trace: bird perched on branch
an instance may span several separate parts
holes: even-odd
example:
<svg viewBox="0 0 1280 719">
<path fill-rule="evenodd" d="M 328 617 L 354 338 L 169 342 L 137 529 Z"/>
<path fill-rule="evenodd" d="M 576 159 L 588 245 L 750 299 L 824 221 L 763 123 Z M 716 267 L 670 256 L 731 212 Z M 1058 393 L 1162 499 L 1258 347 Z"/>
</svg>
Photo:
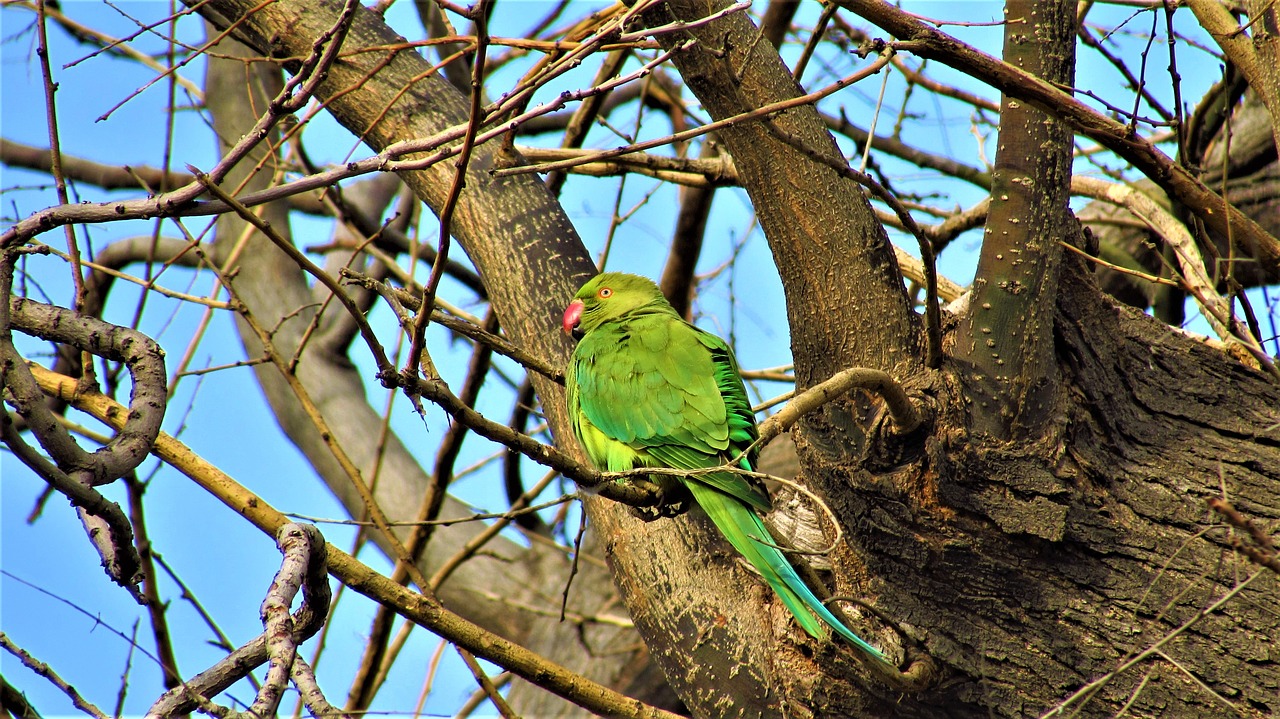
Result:
<svg viewBox="0 0 1280 719">
<path fill-rule="evenodd" d="M 563 330 L 579 338 L 566 375 L 568 409 L 573 429 L 592 462 L 602 471 L 625 471 L 645 467 L 699 470 L 730 464 L 754 472 L 758 452 L 756 423 L 733 352 L 722 339 L 696 327 L 681 318 L 650 279 L 630 274 L 610 272 L 597 275 L 579 290 L 563 315 Z M 764 486 L 747 476 L 726 470 L 682 475 L 678 479 L 731 545 L 760 573 L 805 631 L 819 640 L 827 637 L 831 628 L 874 660 L 890 665 L 884 655 L 845 626 L 812 592 L 771 537 L 757 512 L 770 512 L 773 506 Z"/>
</svg>

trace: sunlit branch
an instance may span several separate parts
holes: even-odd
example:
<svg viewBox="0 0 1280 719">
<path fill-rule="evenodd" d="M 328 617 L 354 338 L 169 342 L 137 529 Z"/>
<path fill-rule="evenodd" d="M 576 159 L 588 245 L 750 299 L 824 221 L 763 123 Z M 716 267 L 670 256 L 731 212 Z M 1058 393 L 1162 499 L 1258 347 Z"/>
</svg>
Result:
<svg viewBox="0 0 1280 719">
<path fill-rule="evenodd" d="M 759 429 L 759 444 L 764 445 L 783 432 L 788 430 L 802 418 L 827 403 L 839 398 L 852 389 L 858 387 L 875 392 L 883 398 L 900 432 L 904 434 L 914 431 L 922 421 L 916 408 L 901 386 L 887 373 L 879 370 L 864 368 L 849 368 L 802 392 L 791 399 L 787 406 L 761 423 Z"/>
<path fill-rule="evenodd" d="M 108 715 L 83 697 L 76 689 L 63 679 L 47 664 L 38 660 L 28 652 L 17 645 L 4 632 L 0 632 L 0 646 L 14 656 L 26 667 L 38 675 L 44 677 L 59 690 L 68 697 L 76 708 L 97 719 L 108 719 Z"/>
<path fill-rule="evenodd" d="M 70 223 L 96 223 L 164 216 L 200 216 L 224 213 L 231 208 L 224 202 L 195 202 L 196 198 L 205 192 L 205 186 L 197 181 L 178 189 L 150 198 L 91 204 L 64 204 L 37 212 L 18 222 L 0 235 L 0 248 L 16 245 L 52 228 Z M 243 206 L 252 207 L 304 192 L 322 189 L 341 180 L 376 171 L 421 170 L 455 156 L 460 147 L 448 144 L 462 137 L 468 125 L 464 123 L 427 138 L 416 138 L 391 144 L 374 156 L 260 191 L 243 195 L 237 198 Z M 475 144 L 480 144 L 515 129 L 527 120 L 559 110 L 569 104 L 646 76 L 678 49 L 663 53 L 636 71 L 605 84 L 574 92 L 562 92 L 558 97 L 479 134 Z M 250 132 L 231 148 L 208 174 L 216 181 L 262 139 L 278 120 L 270 110 Z M 430 156 L 410 160 L 397 160 L 404 155 L 435 151 Z M 501 113 L 499 108 L 490 112 L 490 117 Z"/>
<path fill-rule="evenodd" d="M 483 111 L 485 58 L 488 45 L 487 20 L 491 0 L 478 0 L 472 14 L 477 33 L 470 92 L 470 107 L 469 118 L 454 167 L 454 177 L 443 206 L 439 211 L 439 231 L 436 254 L 432 262 L 429 277 L 422 291 L 423 300 L 409 333 L 410 341 L 404 371 L 416 375 L 424 348 L 426 330 L 434 307 L 434 299 L 444 274 L 450 248 L 452 219 L 465 184 L 468 168 L 480 128 L 486 118 Z"/>
<path fill-rule="evenodd" d="M 936 81 L 910 66 L 900 56 L 892 59 L 893 67 L 900 72 L 908 83 L 922 88 L 936 95 L 955 99 L 970 105 L 979 110 L 995 114 L 999 114 L 999 105 L 991 100 L 977 95 L 957 87 Z M 864 43 L 874 39 L 863 30 L 850 24 L 841 16 L 837 14 L 833 19 L 837 27 L 856 43 Z M 954 23 L 960 25 L 966 25 L 966 23 Z"/>
<path fill-rule="evenodd" d="M 288 661 L 283 667 L 286 681 L 296 646 L 318 632 L 326 617 L 331 597 L 326 574 L 327 555 L 332 549 L 314 526 L 279 521 L 274 530 L 284 557 L 280 570 L 264 604 L 264 614 L 270 610 L 271 622 L 267 631 L 233 651 L 209 668 L 162 695 L 148 711 L 148 716 L 171 716 L 208 703 L 207 697 L 215 696 L 267 661 Z M 264 681 L 254 705 L 264 709 L 272 695 L 284 691 L 277 673 L 277 681 Z M 303 589 L 303 600 L 297 611 L 290 614 L 289 608 L 298 588 Z M 161 441 L 168 441 L 190 453 L 172 438 L 164 436 Z M 273 711 L 261 716 L 274 715 Z"/>
<path fill-rule="evenodd" d="M 494 172 L 495 177 L 548 171 L 573 167 L 587 162 L 607 159 L 670 144 L 684 142 L 731 125 L 764 119 L 795 107 L 812 104 L 880 71 L 888 60 L 882 55 L 872 64 L 845 77 L 818 91 L 770 104 L 726 118 L 660 138 L 600 152 L 590 159 L 576 158 L 536 165 L 501 169 Z"/>
<path fill-rule="evenodd" d="M 1186 227 L 1149 197 L 1127 185 L 1110 183 L 1086 176 L 1074 176 L 1072 180 L 1072 191 L 1122 206 L 1144 222 L 1173 248 L 1182 275 L 1184 286 L 1196 299 L 1209 323 L 1223 340 L 1238 340 L 1264 367 L 1275 373 L 1273 361 L 1245 325 L 1233 315 L 1230 303 L 1217 292 L 1215 284 L 1208 276 L 1202 255 Z"/>
<path fill-rule="evenodd" d="M 519 675 L 574 703 L 603 715 L 649 719 L 679 719 L 674 715 L 638 702 L 590 680 L 466 620 L 424 596 L 399 585 L 374 571 L 337 547 L 328 544 L 330 572 L 354 590 L 382 604 L 393 607 L 398 614 Z M 162 432 L 152 448 L 153 453 L 243 516 L 264 532 L 274 533 L 289 520 L 263 500 L 199 457 L 184 445 Z M 45 391 L 70 397 L 77 408 L 113 426 L 118 426 L 123 408 L 105 395 L 91 393 L 74 393 L 74 379 L 50 373 L 42 368 L 32 368 Z M 243 661 L 247 654 L 239 652 L 235 655 Z"/>
<path fill-rule="evenodd" d="M 123 40 L 111 37 L 91 27 L 79 23 L 52 7 L 45 7 L 43 11 L 46 16 L 60 24 L 69 33 L 81 39 L 88 39 L 102 45 L 103 50 L 123 56 L 159 73 L 167 74 L 170 70 L 147 54 L 140 51 Z M 192 81 L 179 75 L 175 80 L 197 101 L 203 101 L 203 91 Z M 4 7 L 20 7 L 36 12 L 36 3 L 23 0 L 16 2 L 11 0 L 4 3 Z M 84 60 L 67 65 L 68 68 Z"/>
<path fill-rule="evenodd" d="M 111 243 L 99 254 L 96 261 L 81 260 L 81 265 L 111 278 L 123 280 L 170 298 L 221 310 L 230 309 L 228 303 L 174 290 L 155 284 L 154 280 L 144 280 L 114 268 L 135 262 L 145 261 L 149 253 L 157 262 L 169 264 L 163 251 L 148 253 L 153 238 L 145 236 L 124 239 Z M 52 246 L 35 243 L 34 247 L 45 248 L 52 255 L 68 260 L 71 256 Z M 96 288 L 101 293 L 102 279 L 95 282 L 92 274 L 87 284 L 91 296 Z M 189 247 L 187 242 L 173 238 L 160 238 L 161 242 L 170 246 L 178 245 Z M 173 261 L 186 266 L 196 266 L 198 262 L 184 263 Z M 105 257 L 110 262 L 102 262 Z"/>
<path fill-rule="evenodd" d="M 312 666 L 301 655 L 295 655 L 291 671 L 290 678 L 298 691 L 300 699 L 305 706 L 309 709 L 313 717 L 325 719 L 354 719 L 354 715 L 346 714 L 338 709 L 329 702 L 320 689 Z"/>
<path fill-rule="evenodd" d="M 162 673 L 163 686 L 168 690 L 182 683 L 168 617 L 169 604 L 162 599 L 159 578 L 155 561 L 155 550 L 148 533 L 143 497 L 147 485 L 139 479 L 136 471 L 125 475 L 124 480 L 127 493 L 128 516 L 136 538 L 135 545 L 138 551 L 140 571 L 142 575 L 141 592 L 146 598 L 146 610 L 150 619 L 152 635 L 156 645 L 156 653 Z"/>
<path fill-rule="evenodd" d="M 498 516 L 498 520 L 470 540 L 452 556 L 445 560 L 429 580 L 430 586 L 437 592 L 443 584 L 462 563 L 473 556 L 486 544 L 492 540 L 517 517 L 529 511 L 531 500 L 545 490 L 558 475 L 554 470 L 545 474 L 543 478 L 532 487 L 521 494 L 511 505 L 511 510 Z M 562 503 L 563 498 L 550 503 L 544 503 L 541 507 L 552 506 Z"/>
<path fill-rule="evenodd" d="M 1249 87 L 1255 91 L 1268 109 L 1272 119 L 1272 133 L 1280 147 L 1280 86 L 1277 87 L 1275 69 L 1266 66 L 1262 48 L 1268 41 L 1268 34 L 1274 35 L 1274 30 L 1264 30 L 1261 37 L 1249 37 L 1227 8 L 1210 0 L 1186 0 L 1197 19 L 1208 33 L 1217 43 L 1227 57 L 1247 80 Z M 1274 4 L 1270 9 L 1256 16 L 1255 20 L 1270 14 L 1274 25 Z"/>
<path fill-rule="evenodd" d="M 942 363 L 942 336 L 936 265 L 936 255 L 931 238 L 923 231 L 900 200 L 872 177 L 850 167 L 842 156 L 834 157 L 809 147 L 796 136 L 772 122 L 766 122 L 771 134 L 812 159 L 821 163 L 838 173 L 869 189 L 875 197 L 889 206 L 897 216 L 903 228 L 917 240 L 920 253 L 926 291 L 925 312 L 927 333 L 926 367 L 937 369 Z"/>
<path fill-rule="evenodd" d="M 579 498 L 578 493 L 570 493 L 535 505 L 499 512 L 477 512 L 464 516 L 425 520 L 388 521 L 388 525 L 393 527 L 427 525 L 446 527 L 469 522 L 496 519 L 514 519 L 554 507 Z M 366 520 L 325 518 L 295 513 L 286 513 L 291 518 L 318 524 L 330 524 L 347 526 L 374 527 L 373 523 Z M 536 492 L 529 491 L 530 496 L 537 496 Z M 513 503 L 520 502 L 518 497 Z"/>
<path fill-rule="evenodd" d="M 65 309 L 9 296 L 12 266 L 6 261 L 0 271 L 0 356 L 4 361 L 3 384 L 9 391 L 12 404 L 56 464 L 58 473 L 44 460 L 32 467 L 54 486 L 79 504 L 81 516 L 110 576 L 142 601 L 136 585 L 139 566 L 131 528 L 118 506 L 101 498 L 90 488 L 115 481 L 141 464 L 162 423 L 167 400 L 163 352 L 158 345 L 143 334 Z M 107 444 L 91 454 L 80 448 L 54 416 L 28 366 L 13 345 L 11 329 L 68 345 L 90 354 L 125 363 L 131 374 L 133 388 L 124 426 Z M 23 444 L 5 413 L 5 430 L 18 447 Z"/>
<path fill-rule="evenodd" d="M 441 380 L 413 380 L 410 388 L 441 407 L 457 421 L 466 423 L 478 434 L 496 442 L 515 449 L 538 463 L 556 470 L 577 482 L 580 486 L 612 500 L 639 507 L 653 506 L 661 503 L 660 489 L 649 482 L 639 481 L 622 484 L 609 481 L 606 476 L 552 447 L 486 418 L 460 401 Z"/>
<path fill-rule="evenodd" d="M 67 498 L 83 513 L 96 521 L 86 524 L 90 540 L 101 557 L 109 575 L 133 594 L 139 603 L 143 603 L 142 594 L 137 588 L 141 563 L 133 543 L 134 535 L 128 518 L 118 504 L 107 499 L 95 489 L 69 476 L 23 441 L 16 429 L 7 408 L 0 404 L 0 439 L 19 460 L 57 492 Z"/>
</svg>

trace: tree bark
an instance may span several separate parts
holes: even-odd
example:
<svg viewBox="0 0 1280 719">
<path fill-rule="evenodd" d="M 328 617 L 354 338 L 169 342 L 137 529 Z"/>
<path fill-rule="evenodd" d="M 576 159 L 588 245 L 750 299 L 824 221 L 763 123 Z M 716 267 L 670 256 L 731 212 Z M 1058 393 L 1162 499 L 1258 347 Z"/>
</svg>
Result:
<svg viewBox="0 0 1280 719">
<path fill-rule="evenodd" d="M 1034 436 L 1046 428 L 1055 411 L 1056 368 L 1053 356 L 1053 316 L 1062 250 L 1058 241 L 1073 242 L 1078 232 L 1068 210 L 1073 136 L 1069 127 L 1046 112 L 1004 94 L 1001 105 L 1000 122 L 989 212 L 970 303 L 970 312 L 961 320 L 954 359 L 965 366 L 962 375 L 974 404 L 970 415 L 976 429 L 1002 438 Z M 1005 4 L 1004 61 L 1060 86 L 1071 86 L 1074 78 L 1075 8 L 1055 0 L 1014 0 Z"/>
<path fill-rule="evenodd" d="M 568 353 L 555 321 L 579 279 L 592 273 L 589 259 L 566 219 L 536 179 L 528 176 L 497 182 L 485 171 L 499 162 L 496 142 L 478 149 L 452 228 L 482 274 L 508 333 L 540 356 L 563 359 Z M 527 548 L 495 538 L 484 553 L 463 564 L 441 590 L 441 600 L 468 619 L 599 681 L 658 706 L 679 707 L 633 631 L 589 622 L 582 634 L 576 625 L 547 622 L 544 615 L 518 607 L 534 607 L 556 614 L 560 607 L 546 598 L 559 597 L 571 571 L 567 556 L 535 543 Z M 319 94 L 326 97 L 353 90 L 329 105 L 332 112 L 375 148 L 411 137 L 423 137 L 467 121 L 465 99 L 443 80 L 429 77 L 377 124 L 373 119 L 424 66 L 411 51 L 368 80 L 369 68 L 353 65 L 359 59 L 375 65 L 381 58 L 371 54 L 336 63 Z M 235 269 L 237 293 L 261 327 L 276 328 L 272 343 L 286 357 L 292 357 L 314 315 L 314 298 L 299 268 L 263 236 L 253 233 Z M 366 402 L 362 379 L 345 356 L 314 337 L 298 363 L 297 374 L 345 449 L 365 472 L 376 466 L 381 415 Z M 217 51 L 305 57 L 314 39 L 337 21 L 335 6 L 295 1 L 258 9 L 255 3 L 216 2 L 200 5 L 218 21 L 248 16 L 240 27 L 263 44 L 253 53 L 232 50 L 238 43 L 223 41 Z M 283 428 L 354 516 L 365 514 L 364 504 L 277 370 L 272 365 L 257 365 L 256 375 Z M 247 96 L 242 64 L 211 57 L 210 103 L 223 145 L 242 136 L 281 83 L 264 65 L 255 65 L 254 97 Z M 413 519 L 429 478 L 394 433 L 383 449 L 375 495 L 391 521 Z M 599 560 L 579 563 L 568 610 L 588 618 L 616 604 L 616 588 Z M 422 563 L 428 576 L 483 527 L 472 524 L 438 532 Z M 527 713 L 545 716 L 578 710 L 561 699 L 517 680 L 512 699 Z M 406 173 L 405 180 L 438 210 L 453 178 L 451 162 L 424 172 Z M 396 37 L 369 12 L 360 12 L 346 45 L 394 45 Z M 561 389 L 544 379 L 538 385 L 553 426 L 563 426 Z M 230 214 L 219 220 L 218 243 L 224 258 L 247 224 Z M 256 334 L 240 323 L 248 357 L 262 356 Z M 265 209 L 274 228 L 287 231 L 288 221 L 282 206 Z M 440 516 L 465 516 L 471 511 L 450 499 Z M 255 189 L 269 178 L 270 164 L 248 187 Z M 332 324 L 338 308 L 329 310 L 320 327 Z M 242 178 L 234 175 L 224 186 L 236 187 Z M 610 502 L 598 500 L 607 510 L 622 511 Z M 493 601 L 475 601 L 489 594 L 500 595 Z"/>
<path fill-rule="evenodd" d="M 1206 510 L 1206 499 L 1223 494 L 1263 526 L 1280 518 L 1275 488 L 1280 480 L 1280 391 L 1267 376 L 1102 296 L 1079 261 L 1065 267 L 1056 317 L 1056 349 L 1062 390 L 1069 399 L 1057 420 L 1062 435 L 1050 443 L 1003 443 L 966 432 L 968 405 L 962 392 L 952 394 L 921 474 L 886 475 L 852 490 L 849 508 L 871 525 L 860 533 L 879 607 L 947 668 L 947 680 L 901 705 L 902 716 L 1037 716 L 1171 633 L 1260 568 L 1232 553 L 1225 530 Z M 1152 656 L 1110 681 L 1083 709 L 1081 716 L 1113 716 L 1131 698 L 1135 714 L 1174 717 L 1266 716 L 1275 711 L 1280 668 L 1274 649 L 1280 621 L 1272 611 L 1278 590 L 1276 575 L 1264 571 L 1239 597 L 1200 619 L 1162 649 L 1197 678 L 1192 680 L 1170 661 Z M 1233 711 L 1196 682 L 1204 682 L 1239 708 Z"/>
<path fill-rule="evenodd" d="M 855 628 L 891 651 L 904 635 L 908 653 L 927 653 L 945 669 L 941 682 L 905 696 L 867 678 L 842 644 L 816 644 L 803 636 L 763 585 L 745 572 L 698 512 L 645 525 L 605 500 L 587 500 L 587 509 L 635 624 L 682 700 L 699 716 L 827 716 L 1014 717 L 1039 714 L 1184 623 L 1197 620 L 1153 654 L 1106 684 L 1082 707 L 1084 716 L 1111 716 L 1131 701 L 1131 711 L 1162 716 L 1264 715 L 1277 710 L 1276 578 L 1263 573 L 1223 607 L 1198 615 L 1256 569 L 1233 554 L 1225 534 L 1206 518 L 1204 499 L 1226 493 L 1241 511 L 1261 522 L 1280 520 L 1280 392 L 1266 376 L 1105 298 L 1077 262 L 1066 261 L 1056 287 L 1040 293 L 1048 333 L 1037 327 L 1034 361 L 1052 367 L 1050 430 L 1019 444 L 971 431 L 975 411 L 959 369 L 920 373 L 918 331 L 887 244 L 857 189 L 807 151 L 832 153 L 834 145 L 803 107 L 767 123 L 737 126 L 723 136 L 765 225 L 785 287 L 801 387 L 852 364 L 886 369 L 905 379 L 936 417 L 917 437 L 903 440 L 866 423 L 877 414 L 854 399 L 831 404 L 796 432 L 803 480 L 825 497 L 843 524 L 845 543 L 833 556 L 836 593 L 865 598 L 885 621 L 862 617 Z M 532 180 L 493 179 L 484 172 L 502 159 L 485 146 L 474 160 L 453 230 L 485 279 L 504 327 L 514 340 L 547 357 L 565 357 L 554 318 L 578 281 L 590 272 L 585 254 L 556 206 Z M 340 60 L 321 92 L 337 118 L 376 148 L 467 121 L 461 96 L 435 77 L 419 82 L 372 127 L 370 122 L 422 67 L 411 57 L 397 56 L 371 80 L 357 53 Z M 775 51 L 739 13 L 691 31 L 699 43 L 675 59 L 688 84 L 717 118 L 796 94 Z M 278 2 L 257 10 L 241 0 L 218 0 L 202 8 L 238 19 L 272 55 L 300 56 L 333 20 L 315 3 Z M 422 199 L 438 210 L 453 173 L 449 165 L 405 175 Z M 580 666 L 630 680 L 647 658 L 641 649 L 610 665 L 578 647 Z M 389 45 L 386 28 L 361 12 L 348 43 Z M 558 389 L 545 383 L 537 387 L 557 437 L 566 436 Z M 672 2 L 655 11 L 691 20 L 723 6 Z M 1052 178 L 1045 177 L 1036 203 L 1053 203 Z M 1230 711 L 1204 687 L 1217 691 L 1236 707 Z"/>
</svg>

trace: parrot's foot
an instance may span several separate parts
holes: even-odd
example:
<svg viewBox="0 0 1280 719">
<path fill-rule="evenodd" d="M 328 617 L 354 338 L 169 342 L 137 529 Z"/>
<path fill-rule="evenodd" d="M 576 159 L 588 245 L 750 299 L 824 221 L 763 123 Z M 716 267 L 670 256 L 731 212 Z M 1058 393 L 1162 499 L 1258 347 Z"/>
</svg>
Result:
<svg viewBox="0 0 1280 719">
<path fill-rule="evenodd" d="M 630 512 L 637 518 L 646 522 L 651 522 L 659 519 L 676 517 L 688 511 L 692 505 L 692 496 L 688 490 L 683 484 L 668 477 L 653 477 L 661 490 L 658 504 L 653 506 L 638 507 L 634 506 L 629 507 Z"/>
</svg>

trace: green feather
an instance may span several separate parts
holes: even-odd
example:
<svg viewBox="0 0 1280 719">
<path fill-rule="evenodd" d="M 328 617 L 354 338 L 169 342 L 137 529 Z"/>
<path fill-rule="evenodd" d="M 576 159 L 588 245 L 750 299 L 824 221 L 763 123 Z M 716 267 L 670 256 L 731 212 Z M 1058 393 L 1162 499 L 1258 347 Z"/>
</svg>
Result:
<svg viewBox="0 0 1280 719">
<path fill-rule="evenodd" d="M 684 322 L 649 279 L 622 273 L 602 273 L 585 284 L 574 297 L 582 306 L 577 328 L 582 335 L 566 374 L 568 408 L 573 430 L 593 463 L 605 471 L 624 471 L 639 467 L 665 467 L 687 470 L 715 467 L 735 459 L 741 468 L 754 470 L 759 449 L 753 446 L 758 434 L 753 412 L 732 351 L 722 339 Z M 888 664 L 884 655 L 843 625 L 807 587 L 766 529 L 756 511 L 771 512 L 772 504 L 763 486 L 749 478 L 725 471 L 681 478 L 697 502 L 731 545 L 760 573 L 807 633 L 819 639 L 828 636 L 828 626 L 869 656 Z"/>
</svg>

